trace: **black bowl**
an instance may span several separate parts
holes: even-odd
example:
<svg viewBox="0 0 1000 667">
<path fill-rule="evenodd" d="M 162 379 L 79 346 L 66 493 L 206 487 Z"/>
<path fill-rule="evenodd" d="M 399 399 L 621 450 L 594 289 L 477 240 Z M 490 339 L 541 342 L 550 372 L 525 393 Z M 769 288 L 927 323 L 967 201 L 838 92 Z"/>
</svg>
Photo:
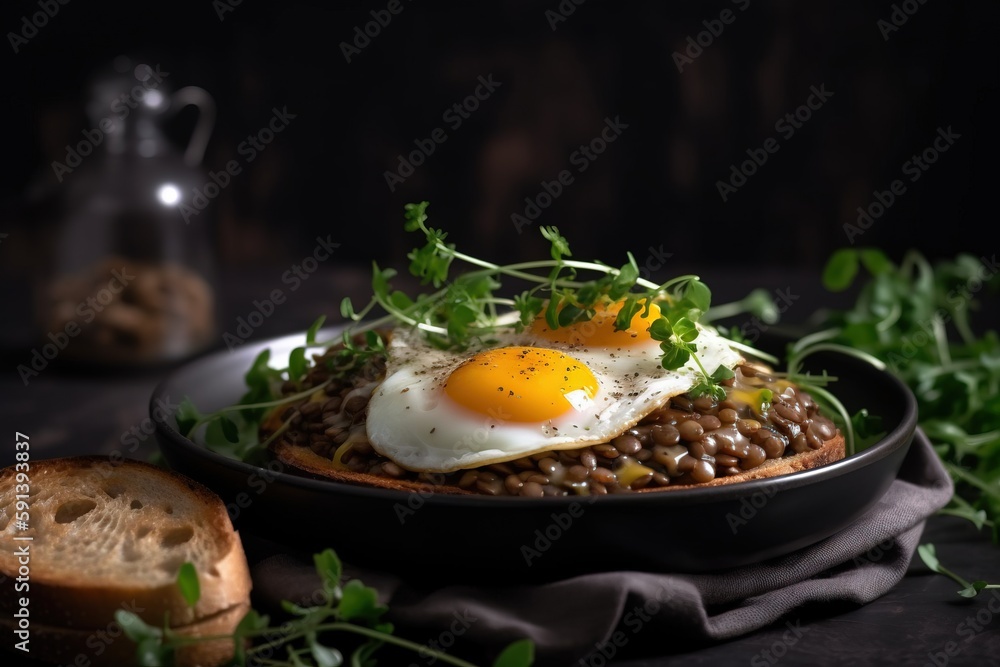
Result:
<svg viewBox="0 0 1000 667">
<path fill-rule="evenodd" d="M 825 370 L 841 378 L 830 387 L 851 413 L 863 407 L 882 418 L 888 435 L 870 448 L 829 465 L 783 476 L 717 487 L 607 496 L 526 498 L 422 494 L 363 487 L 299 475 L 276 460 L 263 468 L 219 455 L 180 435 L 172 418 L 156 408 L 159 400 L 189 396 L 204 412 L 236 402 L 244 390 L 243 376 L 258 352 L 271 347 L 273 359 L 281 360 L 304 339 L 296 334 L 208 356 L 182 367 L 157 387 L 149 404 L 159 444 L 170 466 L 215 490 L 228 505 L 230 516 L 241 531 L 312 552 L 331 546 L 347 561 L 423 580 L 485 582 L 549 579 L 586 572 L 616 570 L 703 572 L 739 566 L 783 555 L 826 538 L 852 523 L 882 496 L 895 477 L 912 440 L 917 423 L 916 401 L 907 387 L 891 375 L 845 354 L 823 353 L 810 357 L 809 369 Z"/>
</svg>

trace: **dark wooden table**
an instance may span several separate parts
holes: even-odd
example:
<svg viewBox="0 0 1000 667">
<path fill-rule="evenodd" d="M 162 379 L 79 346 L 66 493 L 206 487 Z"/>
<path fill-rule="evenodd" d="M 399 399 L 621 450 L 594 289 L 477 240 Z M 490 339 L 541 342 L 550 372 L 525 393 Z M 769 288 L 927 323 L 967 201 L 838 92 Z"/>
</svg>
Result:
<svg viewBox="0 0 1000 667">
<path fill-rule="evenodd" d="M 957 586 L 947 578 L 930 573 L 917 559 L 904 579 L 887 594 L 866 606 L 824 604 L 802 609 L 772 626 L 728 642 L 676 652 L 666 643 L 657 657 L 629 655 L 626 651 L 609 663 L 626 667 L 667 664 L 676 665 L 825 665 L 1000 665 L 1000 592 L 967 601 L 955 595 Z M 132 433 L 139 444 L 130 455 L 144 459 L 156 453 L 155 440 L 141 430 L 147 422 L 149 395 L 169 367 L 125 374 L 52 367 L 25 387 L 14 370 L 29 351 L 10 347 L 3 354 L 4 371 L 0 378 L 0 419 L 9 437 L 16 431 L 30 435 L 33 459 L 82 454 L 107 454 L 122 447 L 123 439 Z M 342 296 L 365 294 L 367 278 L 361 271 L 345 270 L 318 272 L 253 333 L 255 339 L 304 330 L 318 314 L 325 313 L 335 320 Z M 924 540 L 934 542 L 944 564 L 967 577 L 1000 582 L 1000 548 L 966 522 L 948 517 L 933 517 L 928 523 Z M 219 288 L 222 331 L 234 328 L 237 317 L 249 314 L 253 301 L 269 294 L 284 269 L 269 271 L 227 275 Z M 819 288 L 813 276 L 772 274 L 757 275 L 756 284 L 808 294 Z M 737 275 L 718 275 L 710 278 L 718 303 L 741 295 L 746 283 Z M 802 321 L 810 314 L 804 306 L 793 304 L 786 315 Z M 13 463 L 13 446 L 3 447 L 0 462 L 5 466 Z M 787 623 L 799 629 L 800 637 L 790 634 Z M 583 665 L 603 664 L 595 658 Z"/>
</svg>

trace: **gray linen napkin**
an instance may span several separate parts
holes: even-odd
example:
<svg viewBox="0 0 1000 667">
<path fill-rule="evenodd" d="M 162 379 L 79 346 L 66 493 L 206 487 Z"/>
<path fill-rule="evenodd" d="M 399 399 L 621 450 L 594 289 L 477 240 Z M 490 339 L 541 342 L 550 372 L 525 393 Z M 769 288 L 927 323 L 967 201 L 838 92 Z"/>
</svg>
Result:
<svg viewBox="0 0 1000 667">
<path fill-rule="evenodd" d="M 529 638 L 535 641 L 539 664 L 606 664 L 604 659 L 628 645 L 631 657 L 647 642 L 663 654 L 666 636 L 672 644 L 722 640 L 749 633 L 772 623 L 807 603 L 827 603 L 833 613 L 845 603 L 866 604 L 887 592 L 903 577 L 918 543 L 926 518 L 946 503 L 953 493 L 952 483 L 924 434 L 918 430 L 898 476 L 882 499 L 853 525 L 832 537 L 792 554 L 753 565 L 711 574 L 673 574 L 627 571 L 592 574 L 540 585 L 495 588 L 454 586 L 427 592 L 386 574 L 345 567 L 349 574 L 380 590 L 401 635 L 418 642 L 434 643 L 447 650 L 453 643 L 458 653 L 480 650 L 491 656 L 514 639 Z M 252 568 L 256 596 L 268 603 L 305 598 L 319 585 L 310 558 L 282 553 L 265 558 Z M 431 664 L 415 656 L 412 664 Z"/>
</svg>

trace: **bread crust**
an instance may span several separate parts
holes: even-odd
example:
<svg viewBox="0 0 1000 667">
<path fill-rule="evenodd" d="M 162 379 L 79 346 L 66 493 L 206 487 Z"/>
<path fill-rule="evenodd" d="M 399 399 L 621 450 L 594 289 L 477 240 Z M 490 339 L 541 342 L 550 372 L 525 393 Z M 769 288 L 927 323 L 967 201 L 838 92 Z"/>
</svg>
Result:
<svg viewBox="0 0 1000 667">
<path fill-rule="evenodd" d="M 308 448 L 281 441 L 272 445 L 272 450 L 281 462 L 313 475 L 337 481 L 394 490 L 428 492 L 448 494 L 477 495 L 472 492 L 453 486 L 441 486 L 409 480 L 403 480 L 340 469 L 333 466 L 330 460 L 318 455 Z M 705 483 L 679 484 L 643 489 L 636 492 L 645 493 L 720 486 L 758 479 L 769 478 L 818 467 L 845 458 L 845 440 L 839 432 L 834 437 L 827 441 L 818 449 L 766 461 L 759 466 L 736 475 L 720 477 Z"/>
<path fill-rule="evenodd" d="M 248 602 L 252 583 L 242 544 L 230 521 L 225 505 L 218 496 L 202 485 L 182 475 L 140 461 L 126 460 L 112 465 L 107 457 L 90 456 L 32 461 L 29 473 L 32 487 L 70 480 L 67 495 L 76 492 L 96 492 L 98 481 L 108 479 L 101 466 L 111 466 L 115 474 L 127 476 L 133 483 L 161 487 L 173 494 L 184 494 L 200 511 L 188 521 L 205 537 L 217 542 L 219 557 L 210 567 L 199 567 L 200 599 L 194 607 L 188 606 L 173 576 L 159 576 L 154 584 L 112 581 L 94 575 L 88 580 L 86 569 L 77 563 L 61 567 L 40 560 L 32 563 L 30 589 L 32 623 L 63 629 L 103 629 L 112 620 L 115 611 L 125 606 L 151 625 L 162 625 L 167 613 L 172 626 L 191 625 Z M 0 574 L 16 576 L 18 563 L 12 549 L 0 549 Z M 16 477 L 15 467 L 0 470 L 0 498 L 7 494 Z M 0 616 L 9 618 L 16 596 L 0 596 Z M 118 530 L 130 529 L 131 516 L 123 516 Z M 31 531 L 39 531 L 45 524 L 34 516 Z M 44 541 L 31 542 L 36 550 L 44 549 Z M 9 533 L 13 528 L 9 523 L 2 532 Z"/>
<path fill-rule="evenodd" d="M 188 606 L 175 582 L 148 588 L 129 586 L 108 587 L 101 585 L 88 585 L 85 580 L 69 578 L 80 576 L 78 572 L 67 572 L 62 578 L 37 581 L 32 575 L 30 593 L 32 618 L 55 627 L 93 629 L 109 622 L 117 610 L 123 608 L 135 612 L 144 622 L 161 627 L 168 613 L 172 625 L 188 625 L 209 617 L 249 599 L 251 584 L 248 566 L 242 546 L 237 536 L 229 552 L 215 567 L 219 574 L 215 577 L 199 571 L 200 595 L 198 603 L 193 607 Z M 4 596 L 0 605 L 0 615 L 9 616 L 14 610 L 15 596 Z"/>
<path fill-rule="evenodd" d="M 97 635 L 98 630 L 61 627 L 45 624 L 33 619 L 30 628 L 30 657 L 44 661 L 66 665 L 76 665 L 78 656 L 83 655 L 88 662 L 82 663 L 98 667 L 119 667 L 135 664 L 136 645 L 123 634 L 116 624 L 110 628 L 106 626 L 99 629 L 103 634 Z M 213 667 L 224 664 L 233 657 L 233 641 L 229 638 L 182 646 L 174 654 L 174 667 Z M 196 623 L 172 628 L 177 635 L 185 637 L 220 635 L 231 635 L 240 621 L 250 609 L 249 602 L 243 602 Z M 15 628 L 8 616 L 0 617 L 0 629 L 9 637 Z"/>
<path fill-rule="evenodd" d="M 404 480 L 341 469 L 334 466 L 330 460 L 320 456 L 307 447 L 293 445 L 281 440 L 272 445 L 272 451 L 281 462 L 317 477 L 332 479 L 337 481 L 394 490 L 431 492 L 458 495 L 474 495 L 473 493 L 455 486 L 442 486 L 409 480 Z"/>
</svg>

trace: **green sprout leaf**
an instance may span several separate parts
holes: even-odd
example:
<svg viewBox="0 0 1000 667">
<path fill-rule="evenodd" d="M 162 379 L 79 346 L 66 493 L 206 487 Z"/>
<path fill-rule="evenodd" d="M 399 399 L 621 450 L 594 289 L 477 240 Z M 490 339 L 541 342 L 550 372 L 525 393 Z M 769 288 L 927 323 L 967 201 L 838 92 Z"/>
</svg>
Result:
<svg viewBox="0 0 1000 667">
<path fill-rule="evenodd" d="M 343 656 L 339 651 L 325 646 L 318 641 L 314 635 L 310 635 L 308 639 L 310 651 L 318 667 L 340 667 L 343 663 Z"/>
<path fill-rule="evenodd" d="M 649 329 L 649 334 L 653 340 L 662 341 L 669 341 L 673 335 L 673 329 L 669 321 L 665 317 L 660 317 L 652 322 Z"/>
<path fill-rule="evenodd" d="M 829 291 L 838 292 L 847 289 L 855 279 L 859 268 L 859 256 L 857 250 L 844 248 L 835 251 L 824 268 L 822 279 L 823 284 Z"/>
<path fill-rule="evenodd" d="M 353 306 L 352 300 L 348 297 L 344 297 L 341 302 L 340 311 L 343 318 L 352 320 L 356 320 L 358 316 Z"/>
<path fill-rule="evenodd" d="M 326 320 L 326 315 L 321 315 L 309 327 L 306 333 L 306 342 L 307 346 L 315 345 L 317 338 L 318 331 L 321 329 Z M 345 299 L 347 303 L 350 313 L 353 314 L 353 309 L 351 308 L 349 299 Z M 343 301 L 342 303 L 342 311 L 343 309 Z M 346 314 L 345 317 L 349 317 Z"/>
<path fill-rule="evenodd" d="M 535 320 L 545 306 L 545 300 L 534 296 L 526 290 L 515 298 L 514 309 L 520 313 L 519 323 L 523 326 L 528 326 Z"/>
<path fill-rule="evenodd" d="M 918 546 L 918 554 L 926 566 L 933 571 L 940 573 L 940 563 L 936 555 L 936 550 L 934 544 L 930 543 L 926 543 Z"/>
<path fill-rule="evenodd" d="M 672 324 L 672 333 L 685 343 L 689 343 L 695 340 L 699 334 L 698 330 L 694 323 L 686 317 L 682 317 Z"/>
<path fill-rule="evenodd" d="M 567 257 L 572 255 L 568 242 L 562 235 L 560 235 L 557 228 L 553 226 L 543 226 L 539 228 L 543 237 L 551 243 L 550 254 L 553 259 L 558 261 L 565 256 Z"/>
<path fill-rule="evenodd" d="M 630 328 L 633 318 L 643 310 L 643 306 L 636 298 L 628 298 L 623 303 L 617 315 L 614 324 L 615 330 L 620 331 L 626 330 Z"/>
<path fill-rule="evenodd" d="M 958 591 L 958 594 L 963 597 L 970 598 L 976 597 L 980 591 L 984 590 L 989 586 L 986 581 L 978 580 L 974 582 L 971 582 L 969 586 Z"/>
<path fill-rule="evenodd" d="M 690 358 L 691 354 L 687 349 L 673 345 L 665 341 L 661 346 L 663 353 L 661 364 L 666 370 L 676 370 L 684 366 Z"/>
<path fill-rule="evenodd" d="M 859 410 L 852 416 L 851 421 L 855 438 L 855 451 L 861 451 L 876 443 L 884 437 L 885 431 L 882 425 L 882 420 L 881 416 L 869 414 L 868 410 L 863 408 Z"/>
<path fill-rule="evenodd" d="M 828 287 L 842 290 L 853 282 L 861 264 L 870 276 L 861 286 L 850 309 L 823 311 L 822 329 L 811 335 L 816 348 L 852 354 L 884 366 L 910 388 L 917 400 L 918 421 L 956 485 L 952 501 L 941 513 L 968 519 L 978 528 L 990 527 L 994 542 L 1000 539 L 1000 368 L 1000 337 L 995 330 L 976 331 L 969 315 L 983 309 L 980 298 L 996 291 L 1000 276 L 987 257 L 963 253 L 949 259 L 936 260 L 933 264 L 917 250 L 908 251 L 897 265 L 876 248 L 838 250 L 830 259 L 824 277 Z M 845 437 L 854 429 L 859 450 L 882 433 L 886 427 L 857 415 L 847 420 Z M 977 592 L 974 584 L 959 582 L 967 595 Z M 934 551 L 924 548 L 922 554 L 932 556 Z"/>
<path fill-rule="evenodd" d="M 559 328 L 559 301 L 555 298 L 551 298 L 548 303 L 545 310 L 545 315 L 546 323 L 550 329 L 555 330 Z"/>
<path fill-rule="evenodd" d="M 198 575 L 195 566 L 190 562 L 186 562 L 181 565 L 178 573 L 176 582 L 186 603 L 191 607 L 194 607 L 200 599 L 200 584 Z"/>
<path fill-rule="evenodd" d="M 932 543 L 926 543 L 918 546 L 918 554 L 927 567 L 936 573 L 949 577 L 963 587 L 956 592 L 961 596 L 967 598 L 976 597 L 983 589 L 1000 589 L 1000 584 L 992 584 L 979 580 L 972 582 L 966 580 L 962 577 L 942 565 L 937 557 L 935 548 Z"/>
<path fill-rule="evenodd" d="M 608 289 L 608 297 L 614 301 L 618 301 L 627 294 L 635 285 L 640 273 L 638 266 L 635 259 L 630 252 L 628 256 L 629 261 L 619 269 L 619 273 L 614 278 Z"/>
<path fill-rule="evenodd" d="M 765 324 L 774 324 L 778 322 L 780 315 L 778 308 L 774 301 L 771 292 L 765 289 L 755 289 L 750 292 L 744 300 L 746 310 L 753 315 L 758 316 Z"/>
<path fill-rule="evenodd" d="M 316 318 L 306 332 L 304 345 L 291 351 L 286 368 L 271 368 L 269 350 L 263 350 L 245 376 L 248 391 L 238 403 L 203 416 L 188 402 L 177 419 L 181 427 L 215 452 L 260 464 L 269 445 L 291 427 L 288 420 L 262 437 L 260 426 L 266 415 L 285 414 L 280 408 L 301 402 L 315 363 L 325 365 L 331 383 L 348 379 L 370 362 L 385 358 L 385 344 L 378 331 L 396 326 L 418 329 L 430 345 L 445 350 L 467 350 L 495 342 L 502 330 L 522 331 L 542 314 L 551 330 L 592 321 L 604 308 L 616 307 L 615 328 L 626 330 L 639 312 L 646 318 L 655 302 L 662 316 L 652 327 L 654 338 L 664 344 L 662 363 L 674 369 L 693 359 L 708 393 L 719 396 L 722 391 L 704 368 L 695 341 L 700 331 L 695 327 L 711 304 L 711 290 L 694 275 L 682 275 L 657 285 L 644 278 L 632 252 L 618 269 L 601 261 L 574 261 L 569 243 L 556 227 L 539 227 L 543 238 L 549 242 L 549 259 L 508 264 L 496 264 L 458 251 L 444 230 L 429 226 L 427 201 L 404 205 L 404 229 L 423 238 L 407 255 L 410 273 L 424 285 L 433 284 L 434 291 L 412 294 L 391 285 L 398 271 L 372 263 L 371 299 L 357 310 L 349 297 L 340 301 L 340 314 L 350 322 L 337 340 L 317 342 L 325 317 Z M 507 279 L 529 283 L 513 300 L 497 294 Z M 464 265 L 470 270 L 450 276 L 453 265 Z M 382 317 L 368 318 L 376 307 L 385 312 Z M 286 394 L 289 383 L 304 391 Z M 325 352 L 308 354 L 313 347 L 327 348 Z"/>
<path fill-rule="evenodd" d="M 859 251 L 861 263 L 871 275 L 876 276 L 887 274 L 895 270 L 895 266 L 882 251 L 874 248 L 863 248 Z"/>
<path fill-rule="evenodd" d="M 236 424 L 229 418 L 224 416 L 219 418 L 218 422 L 226 441 L 230 443 L 237 443 L 239 440 L 239 430 Z"/>
<path fill-rule="evenodd" d="M 373 639 L 359 646 L 351 655 L 350 662 L 350 667 L 377 667 L 377 662 L 373 656 L 380 647 L 384 645 L 384 642 Z M 392 631 L 390 627 L 387 634 L 391 634 Z"/>
<path fill-rule="evenodd" d="M 308 363 L 306 359 L 306 349 L 303 347 L 297 347 L 291 351 L 289 358 L 289 365 L 288 370 L 289 378 L 293 380 L 299 380 L 305 375 L 308 369 Z"/>
<path fill-rule="evenodd" d="M 342 576 L 342 565 L 340 560 L 336 554 L 332 549 L 327 549 L 314 555 L 314 562 L 315 568 L 322 581 L 324 591 L 328 599 L 334 600 L 340 593 L 340 580 Z"/>
<path fill-rule="evenodd" d="M 295 650 L 290 646 L 286 646 L 289 664 L 293 667 L 313 667 L 312 663 L 307 663 L 299 656 L 299 652 Z"/>
<path fill-rule="evenodd" d="M 338 608 L 338 614 L 343 620 L 350 621 L 360 620 L 370 622 L 377 621 L 382 614 L 386 611 L 386 607 L 378 605 L 377 592 L 374 588 L 368 587 L 358 580 L 350 580 L 344 585 L 340 602 Z"/>
<path fill-rule="evenodd" d="M 254 361 L 244 377 L 245 382 L 249 387 L 254 388 L 264 385 L 265 387 L 272 376 L 272 370 L 269 366 L 270 356 L 270 349 L 266 348 L 255 357 Z"/>
<path fill-rule="evenodd" d="M 136 664 L 140 667 L 160 667 L 173 664 L 173 650 L 162 645 L 160 641 L 156 639 L 150 638 L 141 640 L 138 644 L 136 654 Z"/>
<path fill-rule="evenodd" d="M 534 662 L 534 644 L 529 640 L 518 640 L 507 646 L 496 659 L 493 664 L 493 667 L 530 667 Z"/>
<path fill-rule="evenodd" d="M 313 613 L 311 609 L 287 600 L 281 600 L 281 608 L 287 613 L 298 616 L 307 616 Z"/>
<path fill-rule="evenodd" d="M 374 293 L 377 297 L 388 298 L 391 288 L 389 281 L 397 275 L 396 269 L 388 268 L 384 270 L 380 269 L 377 263 L 373 262 L 372 279 L 372 288 Z"/>
<path fill-rule="evenodd" d="M 185 397 L 181 402 L 176 413 L 175 418 L 178 430 L 183 435 L 189 435 L 195 424 L 202 418 L 202 414 L 198 410 L 189 397 Z"/>
<path fill-rule="evenodd" d="M 422 229 L 427 219 L 426 210 L 429 204 L 426 200 L 418 203 L 409 203 L 404 206 L 404 217 L 405 221 L 404 228 L 407 231 L 415 231 Z"/>
<path fill-rule="evenodd" d="M 733 370 L 724 365 L 719 365 L 716 370 L 712 373 L 711 378 L 716 382 L 721 382 L 735 377 L 735 374 Z"/>
<path fill-rule="evenodd" d="M 703 312 L 709 309 L 711 302 L 711 291 L 704 283 L 699 280 L 690 280 L 687 284 L 684 294 L 684 298 L 690 301 L 694 307 Z"/>
<path fill-rule="evenodd" d="M 248 638 L 265 630 L 269 624 L 269 617 L 265 615 L 260 615 L 255 609 L 250 609 L 243 617 L 237 625 L 233 632 L 234 652 L 234 663 L 241 665 L 246 662 L 246 646 Z"/>
<path fill-rule="evenodd" d="M 696 398 L 702 396 L 708 396 L 717 401 L 725 400 L 726 393 L 724 388 L 712 382 L 700 381 L 691 388 L 688 393 L 691 397 Z"/>
<path fill-rule="evenodd" d="M 149 639 L 161 639 L 163 635 L 163 631 L 159 628 L 148 625 L 134 613 L 119 608 L 115 613 L 115 619 L 126 635 L 134 642 L 138 642 Z"/>
</svg>

